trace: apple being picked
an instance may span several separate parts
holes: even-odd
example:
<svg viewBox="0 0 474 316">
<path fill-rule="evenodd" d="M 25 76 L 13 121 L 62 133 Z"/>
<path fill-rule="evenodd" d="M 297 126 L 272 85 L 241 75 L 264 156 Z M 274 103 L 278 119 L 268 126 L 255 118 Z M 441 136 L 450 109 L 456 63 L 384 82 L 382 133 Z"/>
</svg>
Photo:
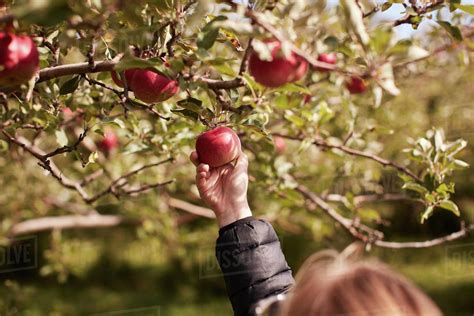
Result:
<svg viewBox="0 0 474 316">
<path fill-rule="evenodd" d="M 202 133 L 197 139 L 196 146 L 199 162 L 207 164 L 211 167 L 219 167 L 231 162 L 237 158 L 241 151 L 241 144 L 238 136 L 231 128 L 221 126 Z"/>
<path fill-rule="evenodd" d="M 0 87 L 17 86 L 27 82 L 35 76 L 39 69 L 39 55 L 35 44 L 30 37 L 22 35 L 17 35 L 7 32 L 0 32 Z"/>
<path fill-rule="evenodd" d="M 318 56 L 317 60 L 325 63 L 333 65 L 336 64 L 337 60 L 337 56 L 336 53 L 323 53 Z M 315 67 L 315 69 L 322 72 L 327 72 L 331 70 L 325 68 L 319 67 Z"/>
<path fill-rule="evenodd" d="M 350 93 L 353 94 L 359 94 L 364 93 L 367 89 L 367 85 L 364 79 L 358 76 L 351 76 L 346 82 L 346 86 Z"/>
<path fill-rule="evenodd" d="M 308 63 L 304 59 L 292 51 L 289 56 L 285 56 L 281 48 L 281 43 L 276 40 L 267 40 L 266 43 L 269 47 L 271 51 L 272 61 L 261 60 L 257 52 L 253 51 L 249 58 L 249 72 L 257 82 L 267 87 L 277 87 L 290 82 L 294 82 L 302 78 L 305 74 L 308 68 Z"/>
</svg>

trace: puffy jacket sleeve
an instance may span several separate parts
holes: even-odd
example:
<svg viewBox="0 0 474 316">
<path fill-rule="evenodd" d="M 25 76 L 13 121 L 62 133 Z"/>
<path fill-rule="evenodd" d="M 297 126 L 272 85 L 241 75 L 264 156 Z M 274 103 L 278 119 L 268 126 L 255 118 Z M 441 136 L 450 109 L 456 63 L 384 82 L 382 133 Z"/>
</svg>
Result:
<svg viewBox="0 0 474 316">
<path fill-rule="evenodd" d="M 228 293 L 235 315 L 251 315 L 251 307 L 261 299 L 287 291 L 294 282 L 291 269 L 288 265 L 282 252 L 279 240 L 272 226 L 268 222 L 250 217 L 246 217 L 220 229 L 216 245 L 216 256 L 224 277 Z"/>
</svg>

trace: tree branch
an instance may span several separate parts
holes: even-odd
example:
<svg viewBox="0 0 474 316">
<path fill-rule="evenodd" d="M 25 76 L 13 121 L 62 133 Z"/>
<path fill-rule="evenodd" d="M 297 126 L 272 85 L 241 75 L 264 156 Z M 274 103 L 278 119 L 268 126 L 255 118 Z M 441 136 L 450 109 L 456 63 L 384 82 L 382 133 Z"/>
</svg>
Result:
<svg viewBox="0 0 474 316">
<path fill-rule="evenodd" d="M 140 221 L 124 218 L 123 216 L 113 215 L 103 215 L 94 214 L 90 215 L 72 215 L 48 217 L 27 220 L 13 225 L 9 232 L 9 236 L 14 236 L 23 235 L 58 229 L 78 229 L 113 227 L 126 223 L 133 224 L 138 224 Z"/>
<path fill-rule="evenodd" d="M 239 70 L 239 76 L 240 76 L 246 71 L 248 64 L 248 59 L 250 54 L 252 50 L 252 46 L 253 38 L 250 38 L 248 41 L 247 46 L 245 50 L 244 55 L 242 58 L 241 64 Z"/>
<path fill-rule="evenodd" d="M 374 245 L 385 248 L 397 249 L 416 248 L 416 249 L 423 248 L 427 248 L 437 246 L 449 242 L 461 239 L 469 235 L 471 231 L 474 231 L 474 225 L 469 225 L 471 226 L 464 227 L 460 230 L 451 234 L 438 238 L 430 240 L 424 241 L 402 242 L 389 242 L 381 240 L 375 240 Z"/>
<path fill-rule="evenodd" d="M 411 201 L 415 201 L 419 202 L 419 200 L 415 200 L 404 194 L 390 193 L 386 193 L 382 194 L 366 194 L 354 196 L 353 201 L 356 206 L 359 206 L 366 203 L 376 202 L 389 201 L 399 201 L 404 200 Z M 328 202 L 333 202 L 342 203 L 345 201 L 346 197 L 342 195 L 336 194 L 329 194 L 325 195 L 322 195 L 321 198 Z"/>
<path fill-rule="evenodd" d="M 36 147 L 29 144 L 29 141 L 23 138 L 17 139 L 13 137 L 4 131 L 1 133 L 6 137 L 9 142 L 14 144 L 22 148 L 39 160 L 39 165 L 50 173 L 60 184 L 66 188 L 77 191 L 83 200 L 88 199 L 88 195 L 79 183 L 64 176 L 60 170 L 55 164 L 54 162 L 47 157 L 44 156 L 48 155 L 40 149 Z"/>
<path fill-rule="evenodd" d="M 460 239 L 467 236 L 472 231 L 474 231 L 474 225 L 465 226 L 463 222 L 460 230 L 451 234 L 430 240 L 424 241 L 400 242 L 391 242 L 383 240 L 384 234 L 377 230 L 364 225 L 357 219 L 350 219 L 345 217 L 340 214 L 320 197 L 312 192 L 306 187 L 304 185 L 298 184 L 295 190 L 298 192 L 306 199 L 321 209 L 334 220 L 342 226 L 351 236 L 368 244 L 384 248 L 398 249 L 409 248 L 427 248 L 432 247 Z"/>
<path fill-rule="evenodd" d="M 129 184 L 128 181 L 122 181 L 148 168 L 153 167 L 173 160 L 170 158 L 157 163 L 147 165 L 126 174 L 117 179 L 110 184 L 108 188 L 91 197 L 85 190 L 82 183 L 87 184 L 90 180 L 76 181 L 65 177 L 61 171 L 50 158 L 51 157 L 59 153 L 65 152 L 64 146 L 48 154 L 45 153 L 40 149 L 30 144 L 28 140 L 23 138 L 17 139 L 10 135 L 6 132 L 2 130 L 2 134 L 6 137 L 9 142 L 21 147 L 37 159 L 39 160 L 39 165 L 46 170 L 63 186 L 68 189 L 74 190 L 78 192 L 84 202 L 90 204 L 96 201 L 100 198 L 108 194 L 112 194 L 117 197 L 125 194 L 130 195 L 147 191 L 153 188 L 160 187 L 172 183 L 174 180 L 167 181 L 162 183 L 148 184 L 143 185 L 137 188 L 118 190 Z"/>
<path fill-rule="evenodd" d="M 119 59 L 115 59 L 108 61 L 99 61 L 95 63 L 95 67 L 91 69 L 91 65 L 87 62 L 82 63 L 61 65 L 59 66 L 47 68 L 40 70 L 39 75 L 38 83 L 60 77 L 70 75 L 92 73 L 112 71 L 117 63 L 119 62 Z"/>
<path fill-rule="evenodd" d="M 409 13 L 402 18 L 395 21 L 394 24 L 395 27 L 404 24 L 413 24 L 412 19 L 413 18 L 419 16 L 421 16 L 431 10 L 440 5 L 444 3 L 444 0 L 435 0 L 435 1 L 424 7 L 420 7 L 416 6 L 416 1 L 410 1 L 411 5 L 411 6 L 416 13 L 418 15 L 412 15 Z"/>
<path fill-rule="evenodd" d="M 145 165 L 139 168 L 129 172 L 121 176 L 115 180 L 111 182 L 109 186 L 104 190 L 89 198 L 84 200 L 86 203 L 91 204 L 107 194 L 113 194 L 117 199 L 120 195 L 127 194 L 131 194 L 149 190 L 151 188 L 165 185 L 170 183 L 173 181 L 168 181 L 164 183 L 160 183 L 152 185 L 146 185 L 140 188 L 131 190 L 122 190 L 122 192 L 116 191 L 129 184 L 128 183 L 127 179 L 147 169 L 154 167 L 173 161 L 173 158 L 168 158 L 168 159 L 155 163 Z"/>
<path fill-rule="evenodd" d="M 362 224 L 354 219 L 350 219 L 345 217 L 340 214 L 320 197 L 313 193 L 306 187 L 300 184 L 299 183 L 295 190 L 300 193 L 304 198 L 310 201 L 320 208 L 328 215 L 337 222 L 347 231 L 354 237 L 365 242 L 368 242 L 373 239 L 379 239 L 383 238 L 383 233 L 368 227 Z"/>
<path fill-rule="evenodd" d="M 422 179 L 410 170 L 409 169 L 390 160 L 383 158 L 371 153 L 366 152 L 351 148 L 347 146 L 343 145 L 328 144 L 325 140 L 321 139 L 317 139 L 312 143 L 318 147 L 328 149 L 336 149 L 353 156 L 357 156 L 369 159 L 375 161 L 380 164 L 384 166 L 389 166 L 409 176 L 418 182 L 422 182 Z M 286 134 L 274 133 L 271 135 L 278 136 L 284 138 L 293 140 L 302 141 L 303 137 L 284 135 Z"/>
<path fill-rule="evenodd" d="M 93 209 L 89 211 L 83 211 L 88 215 L 76 215 L 54 216 L 31 219 L 15 224 L 9 230 L 8 235 L 12 237 L 20 235 L 24 235 L 57 229 L 78 229 L 101 228 L 113 227 L 126 224 L 133 225 L 138 225 L 142 223 L 142 220 L 138 219 L 127 218 L 119 215 L 101 215 L 97 213 Z M 181 225 L 200 217 L 211 218 L 215 218 L 213 211 L 207 208 L 202 207 L 174 198 L 168 198 L 168 206 L 188 212 L 189 214 L 177 217 L 177 225 Z"/>
<path fill-rule="evenodd" d="M 169 198 L 168 203 L 171 207 L 183 210 L 189 213 L 203 217 L 210 218 L 215 218 L 215 216 L 214 212 L 210 209 L 198 206 L 195 205 L 178 199 L 173 198 Z"/>
</svg>

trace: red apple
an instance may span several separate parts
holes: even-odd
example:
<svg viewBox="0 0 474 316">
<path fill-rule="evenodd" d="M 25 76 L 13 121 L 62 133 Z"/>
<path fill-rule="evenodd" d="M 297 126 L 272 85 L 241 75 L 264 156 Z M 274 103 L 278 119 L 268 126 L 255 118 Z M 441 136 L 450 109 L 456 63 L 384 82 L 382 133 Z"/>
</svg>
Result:
<svg viewBox="0 0 474 316">
<path fill-rule="evenodd" d="M 61 111 L 64 117 L 67 119 L 71 118 L 74 114 L 74 112 L 68 107 L 66 107 L 61 110 Z"/>
<path fill-rule="evenodd" d="M 83 117 L 84 113 L 81 109 L 79 109 L 75 111 L 71 110 L 71 108 L 67 107 L 61 109 L 63 119 L 65 120 L 63 121 L 68 121 L 68 123 L 72 123 L 81 124 L 82 122 Z"/>
<path fill-rule="evenodd" d="M 200 162 L 207 164 L 211 167 L 217 167 L 222 166 L 236 159 L 239 155 L 241 151 L 241 144 L 238 135 L 230 128 L 221 126 L 205 132 L 198 137 L 196 143 L 196 149 L 198 156 Z"/>
<path fill-rule="evenodd" d="M 337 57 L 336 53 L 323 53 L 318 56 L 317 60 L 328 64 L 336 64 L 337 61 Z M 320 67 L 315 67 L 315 69 L 319 71 L 324 72 L 330 71 L 331 70 Z"/>
<path fill-rule="evenodd" d="M 274 138 L 273 136 L 273 140 L 276 152 L 279 154 L 283 154 L 285 152 L 286 148 L 286 144 L 285 139 L 279 136 L 275 136 Z"/>
<path fill-rule="evenodd" d="M 110 132 L 105 132 L 104 137 L 100 142 L 99 144 L 99 148 L 106 153 L 109 153 L 118 147 L 119 143 L 119 141 L 117 136 L 114 132 L 108 131 Z"/>
<path fill-rule="evenodd" d="M 137 69 L 133 74 L 130 85 L 131 90 L 132 90 L 137 98 L 146 103 L 153 103 L 165 101 L 180 91 L 178 82 L 151 70 L 141 69 Z"/>
<path fill-rule="evenodd" d="M 303 104 L 309 104 L 307 103 L 311 102 L 312 96 L 311 94 L 304 94 L 303 97 Z"/>
<path fill-rule="evenodd" d="M 271 48 L 272 61 L 261 60 L 257 52 L 253 51 L 249 58 L 249 71 L 256 81 L 261 84 L 268 87 L 277 87 L 287 83 L 296 81 L 302 78 L 306 73 L 308 66 L 307 62 L 302 58 L 293 52 L 288 56 L 284 56 L 281 50 L 281 43 L 276 40 L 270 40 L 266 42 Z"/>
<path fill-rule="evenodd" d="M 130 88 L 131 82 L 133 75 L 136 70 L 137 69 L 127 69 L 129 70 L 125 70 L 124 74 L 129 90 L 131 90 Z M 120 76 L 117 72 L 113 71 L 111 72 L 111 76 L 113 80 L 116 85 L 123 88 L 124 86 L 124 84 Z"/>
<path fill-rule="evenodd" d="M 0 32 L 0 86 L 16 86 L 27 82 L 39 71 L 39 55 L 35 44 L 31 38 L 27 36 L 13 34 L 4 32 Z"/>
<path fill-rule="evenodd" d="M 353 94 L 360 94 L 365 92 L 367 88 L 367 85 L 364 79 L 358 76 L 351 76 L 346 82 L 346 86 L 350 93 Z"/>
</svg>

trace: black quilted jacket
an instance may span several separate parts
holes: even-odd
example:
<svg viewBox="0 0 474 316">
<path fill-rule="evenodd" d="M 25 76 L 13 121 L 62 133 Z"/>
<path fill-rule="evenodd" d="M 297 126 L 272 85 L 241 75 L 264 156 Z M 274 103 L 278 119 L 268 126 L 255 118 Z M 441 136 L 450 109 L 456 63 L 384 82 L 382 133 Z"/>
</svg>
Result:
<svg viewBox="0 0 474 316">
<path fill-rule="evenodd" d="M 247 217 L 221 228 L 216 244 L 216 255 L 225 280 L 228 295 L 236 316 L 245 315 L 253 315 L 257 303 L 265 298 L 286 292 L 294 282 L 291 270 L 286 261 L 281 249 L 279 240 L 273 228 L 268 222 L 251 217 Z"/>
</svg>

